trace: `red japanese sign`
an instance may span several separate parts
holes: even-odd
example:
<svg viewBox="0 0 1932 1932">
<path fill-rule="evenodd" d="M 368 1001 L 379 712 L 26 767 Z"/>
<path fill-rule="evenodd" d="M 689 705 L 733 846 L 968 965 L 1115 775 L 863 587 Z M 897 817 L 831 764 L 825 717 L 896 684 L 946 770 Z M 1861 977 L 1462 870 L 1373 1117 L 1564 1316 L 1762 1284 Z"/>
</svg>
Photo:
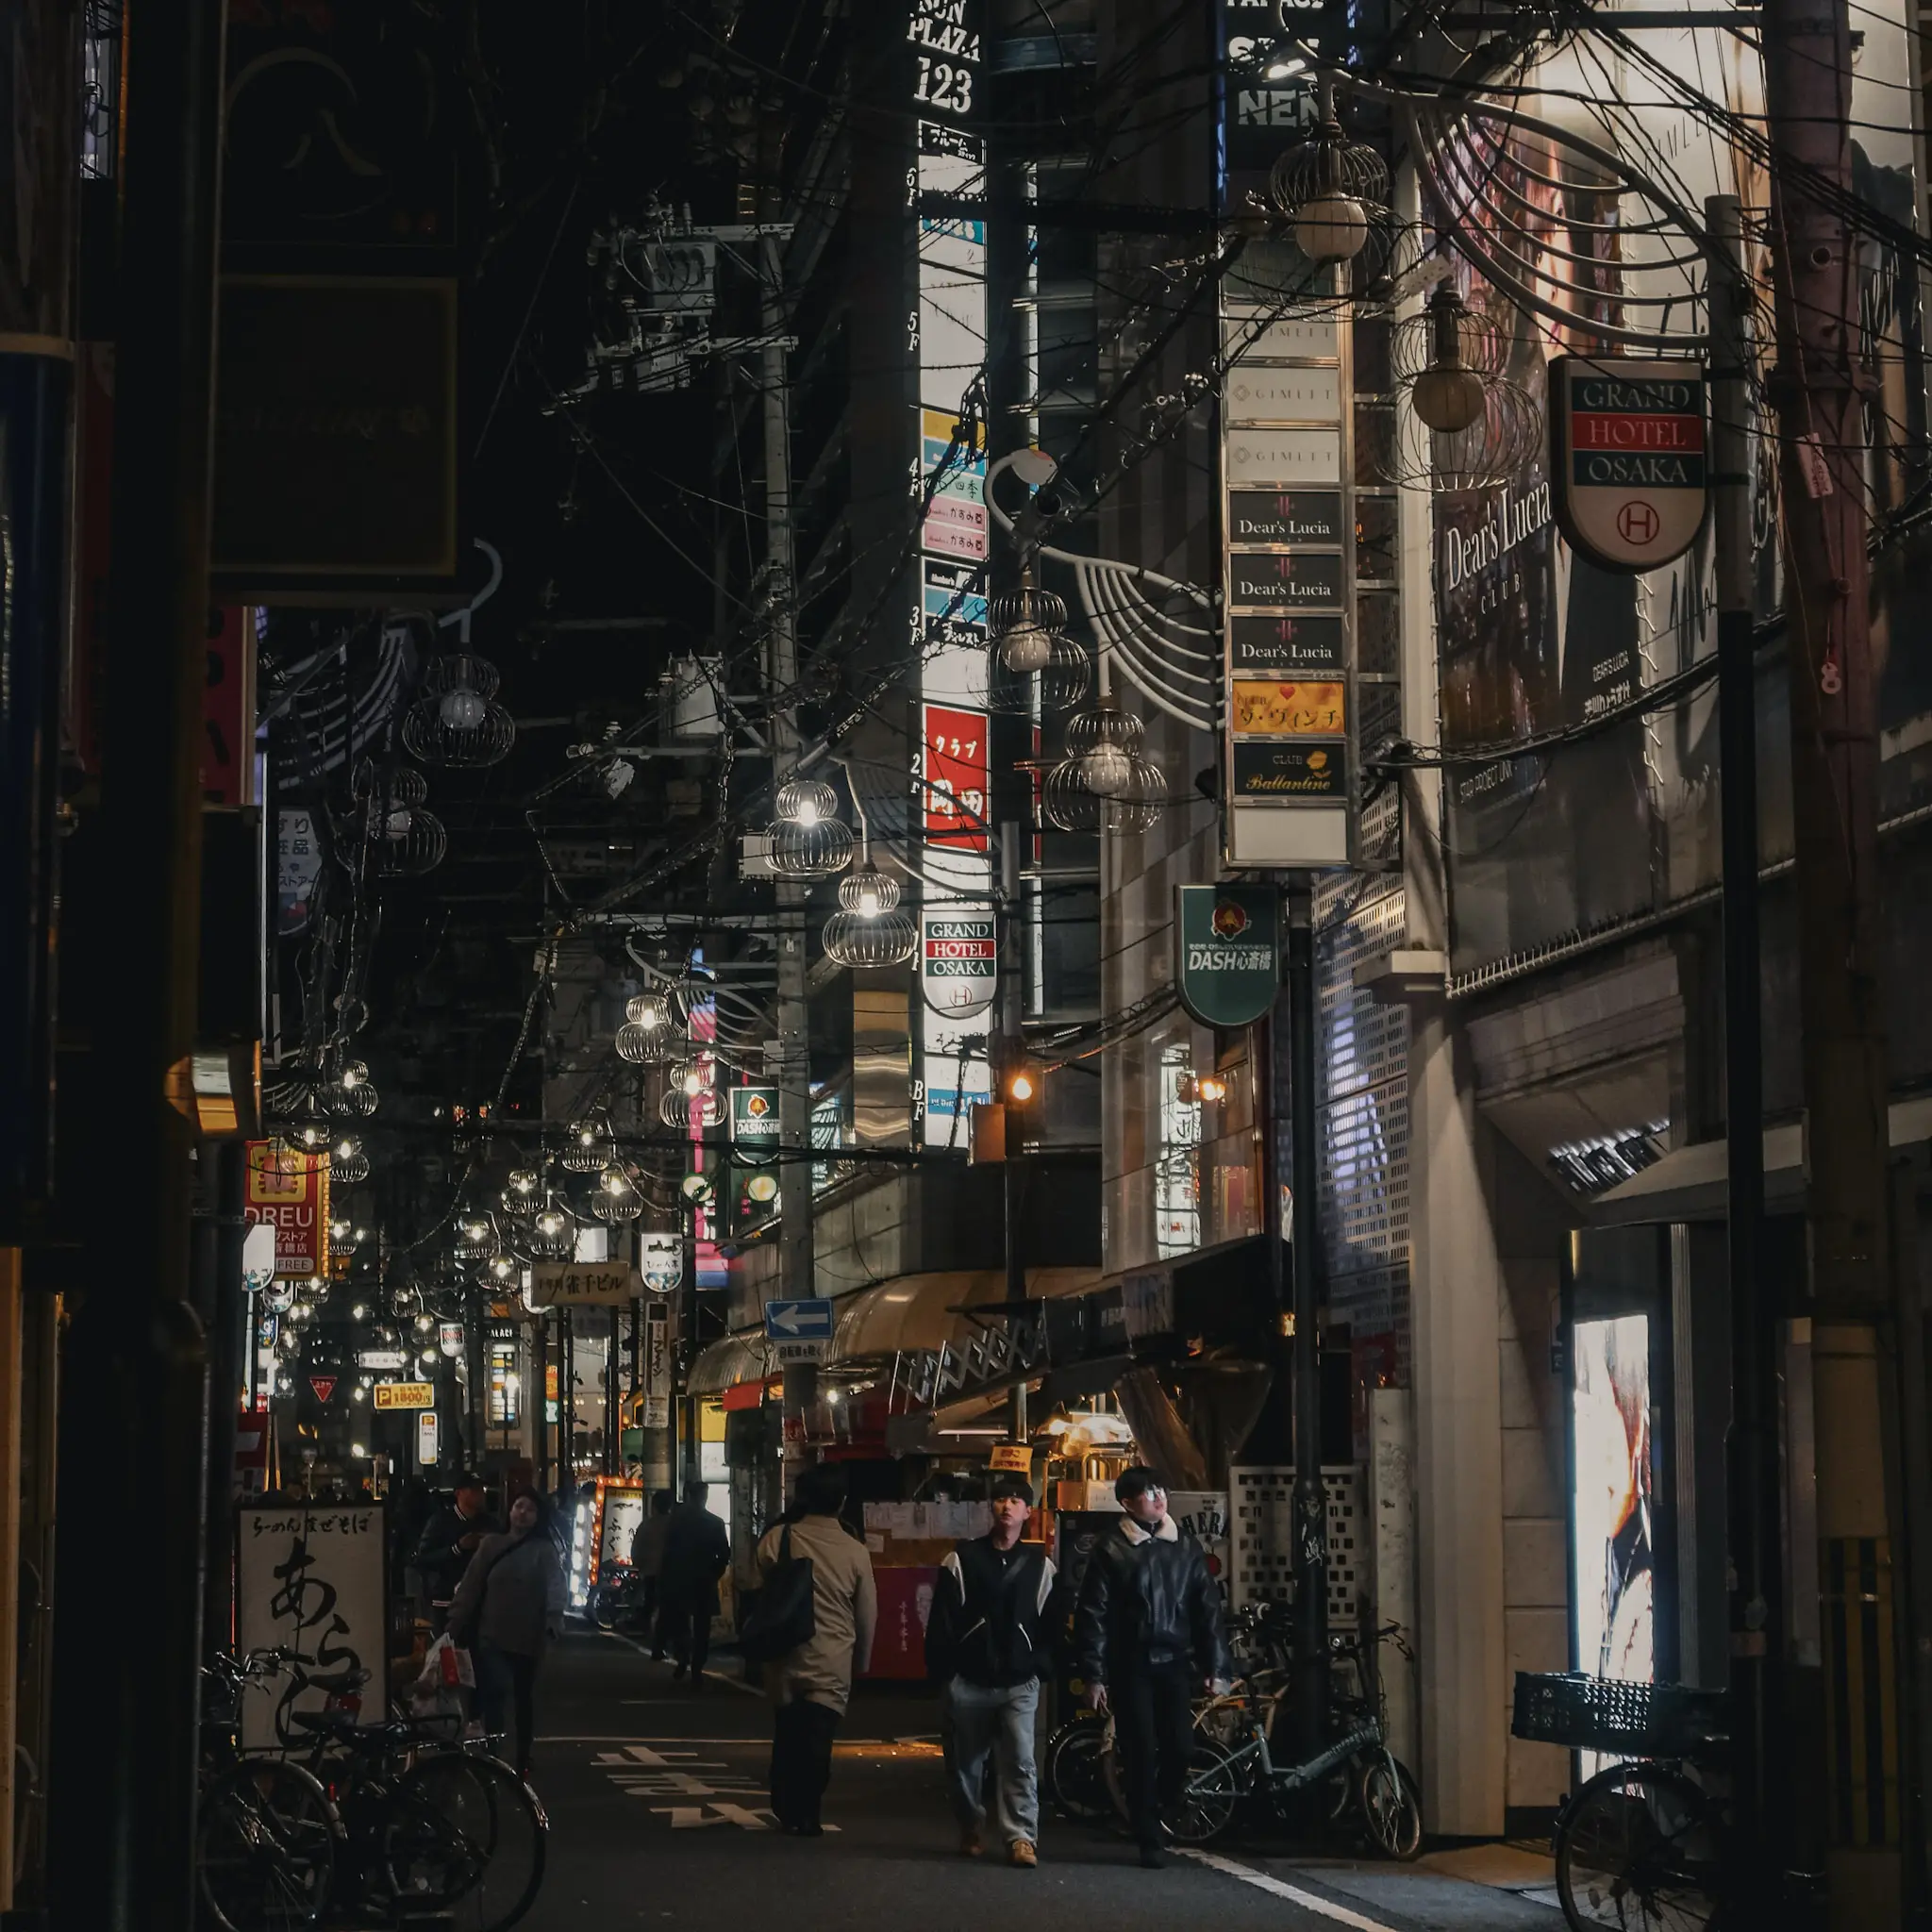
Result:
<svg viewBox="0 0 1932 1932">
<path fill-rule="evenodd" d="M 308 1279 L 325 1273 L 330 1164 L 325 1152 L 313 1154 L 264 1141 L 249 1142 L 244 1212 L 249 1223 L 267 1223 L 275 1228 L 275 1276 L 282 1279 Z"/>
<path fill-rule="evenodd" d="M 318 1403 L 325 1405 L 328 1402 L 337 1385 L 338 1378 L 333 1375 L 311 1374 L 308 1379 Z"/>
<path fill-rule="evenodd" d="M 990 851 L 990 830 L 987 821 L 990 771 L 987 713 L 930 704 L 924 707 L 923 785 L 925 839 L 928 843 L 981 852 Z"/>
</svg>

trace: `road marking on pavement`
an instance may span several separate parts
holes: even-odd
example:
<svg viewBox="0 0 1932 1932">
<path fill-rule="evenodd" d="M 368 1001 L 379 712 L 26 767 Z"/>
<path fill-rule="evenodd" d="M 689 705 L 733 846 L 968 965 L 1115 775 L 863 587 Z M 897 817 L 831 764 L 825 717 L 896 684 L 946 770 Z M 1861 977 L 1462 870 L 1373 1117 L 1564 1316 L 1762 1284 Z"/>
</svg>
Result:
<svg viewBox="0 0 1932 1932">
<path fill-rule="evenodd" d="M 1350 1927 L 1356 1932 L 1395 1932 L 1385 1923 L 1218 1854 L 1188 1847 L 1175 1847 L 1178 1855 Z"/>
<path fill-rule="evenodd" d="M 703 1674 L 707 1678 L 755 1697 L 763 1697 L 762 1690 L 741 1679 L 708 1668 Z M 619 1631 L 600 1629 L 599 1634 L 623 1643 L 648 1658 L 652 1654 L 643 1644 Z M 656 1700 L 623 1700 L 627 1703 L 647 1702 Z"/>
</svg>

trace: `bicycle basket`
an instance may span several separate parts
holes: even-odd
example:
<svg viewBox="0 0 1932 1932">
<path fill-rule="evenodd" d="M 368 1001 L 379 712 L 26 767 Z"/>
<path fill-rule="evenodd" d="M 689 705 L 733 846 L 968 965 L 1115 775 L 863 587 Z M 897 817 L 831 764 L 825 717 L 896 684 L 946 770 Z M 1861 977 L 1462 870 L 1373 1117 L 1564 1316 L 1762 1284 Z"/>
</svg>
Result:
<svg viewBox="0 0 1932 1932">
<path fill-rule="evenodd" d="M 1726 1737 L 1726 1692 L 1667 1683 L 1643 1683 L 1596 1677 L 1578 1673 L 1517 1673 L 1511 1732 L 1520 1739 L 1625 1754 L 1674 1754 Z"/>
</svg>

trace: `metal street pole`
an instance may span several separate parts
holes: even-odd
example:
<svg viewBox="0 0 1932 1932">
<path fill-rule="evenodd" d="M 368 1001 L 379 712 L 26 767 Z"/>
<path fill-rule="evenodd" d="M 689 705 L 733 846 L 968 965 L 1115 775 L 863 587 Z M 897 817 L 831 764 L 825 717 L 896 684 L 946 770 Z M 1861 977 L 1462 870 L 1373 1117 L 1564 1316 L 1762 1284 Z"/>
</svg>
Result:
<svg viewBox="0 0 1932 1932">
<path fill-rule="evenodd" d="M 1290 1044 L 1292 1216 L 1293 1422 L 1295 1474 L 1292 1514 L 1293 1642 L 1292 1705 L 1296 1740 L 1305 1757 L 1313 1757 L 1326 1742 L 1328 1707 L 1326 1499 L 1323 1478 L 1319 1311 L 1320 1285 L 1316 1073 L 1317 998 L 1310 884 L 1305 875 L 1292 879 L 1286 890 Z"/>
<path fill-rule="evenodd" d="M 1759 1279 L 1764 1200 L 1756 707 L 1752 551 L 1750 287 L 1745 276 L 1741 203 L 1733 195 L 1707 198 L 1709 371 L 1712 405 L 1709 461 L 1718 642 L 1722 788 L 1725 1100 L 1728 1174 L 1728 1266 L 1732 1398 L 1727 1476 L 1729 1550 L 1732 1578 L 1731 1677 L 1736 1815 L 1743 1871 L 1763 1872 L 1770 1797 L 1768 1677 L 1779 1646 L 1778 1478 L 1770 1305 Z"/>
<path fill-rule="evenodd" d="M 188 1303 L 193 1053 L 199 966 L 203 728 L 224 10 L 220 0 L 180 0 L 130 10 L 126 44 L 121 286 L 129 292 L 117 342 L 109 619 L 105 667 L 100 877 L 112 879 L 118 926 L 133 948 L 116 982 L 113 1053 L 95 1053 L 96 1106 L 113 1123 L 115 1213 L 96 1218 L 88 1294 L 67 1337 L 68 1359 L 85 1366 L 85 1401 L 62 1401 L 55 1743 L 48 1818 L 55 1925 L 91 1932 L 186 1932 L 192 1924 L 208 1399 L 202 1331 Z M 156 1534 L 143 1554 L 145 1621 L 140 1642 L 129 1641 L 121 1592 L 99 1588 L 98 1504 L 138 1478 Z"/>
<path fill-rule="evenodd" d="M 760 378 L 762 387 L 766 509 L 766 557 L 770 618 L 767 675 L 774 790 L 795 772 L 800 750 L 796 721 L 798 675 L 790 436 L 784 338 L 786 315 L 782 237 L 769 229 L 759 237 L 762 287 Z M 778 912 L 777 1003 L 782 1278 L 787 1298 L 807 1299 L 816 1295 L 809 1124 L 809 1067 L 806 973 L 806 884 L 781 880 L 776 887 Z M 786 1365 L 783 1411 L 788 1419 L 808 1415 L 817 1403 L 817 1368 L 808 1365 Z"/>
<path fill-rule="evenodd" d="M 996 1074 L 1001 1086 L 996 1097 L 1003 1109 L 1004 1157 L 1002 1167 L 1006 1286 L 1008 1330 L 1012 1333 L 1028 1296 L 1021 1226 L 1026 1176 L 1023 1161 L 1024 1128 L 1030 1106 L 1014 1097 L 1012 1078 L 1024 1060 L 1023 1027 L 1024 985 L 1017 942 L 1020 877 L 1021 830 L 1017 822 L 1007 821 L 1000 826 L 1001 908 L 1002 920 L 999 987 L 1001 1048 Z M 1029 1441 L 1028 1393 L 1024 1378 L 1016 1382 L 1009 1392 L 1009 1433 L 1014 1443 Z"/>
<path fill-rule="evenodd" d="M 1877 681 L 1869 624 L 1866 393 L 1871 376 L 1862 360 L 1860 241 L 1850 229 L 1852 60 L 1848 0 L 1767 0 L 1761 25 L 1771 169 L 1771 235 L 1777 361 L 1770 388 L 1778 411 L 1785 552 L 1794 860 L 1811 1299 L 1821 1614 L 1822 1786 L 1800 1809 L 1824 1821 L 1830 1923 L 1875 1929 L 1901 1923 L 1898 1754 L 1887 1745 L 1899 1721 L 1896 1652 L 1868 1606 L 1891 1607 L 1891 1530 L 1899 1479 L 1882 1428 L 1890 1395 L 1880 1328 L 1890 1310 L 1888 1079 L 1883 1017 L 1884 931 L 1877 839 Z"/>
</svg>

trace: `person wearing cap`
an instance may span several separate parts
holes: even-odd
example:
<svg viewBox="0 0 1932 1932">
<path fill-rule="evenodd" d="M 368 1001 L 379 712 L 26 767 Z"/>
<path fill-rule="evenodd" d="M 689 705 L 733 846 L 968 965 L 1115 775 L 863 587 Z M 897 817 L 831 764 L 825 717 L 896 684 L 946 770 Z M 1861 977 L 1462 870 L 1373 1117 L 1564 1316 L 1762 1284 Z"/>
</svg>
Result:
<svg viewBox="0 0 1932 1932">
<path fill-rule="evenodd" d="M 1039 1818 L 1035 1739 L 1041 1678 L 1050 1665 L 1047 1609 L 1056 1570 L 1041 1544 L 1022 1542 L 1035 1499 L 1030 1485 L 1019 1475 L 1003 1474 L 991 1486 L 991 1527 L 986 1536 L 956 1544 L 941 1567 L 925 1632 L 927 1674 L 941 1686 L 945 1766 L 965 1857 L 983 1853 L 984 1795 L 989 1757 L 994 1769 L 994 1821 L 1009 1864 L 1022 1870 L 1036 1867 Z"/>
<path fill-rule="evenodd" d="M 472 1472 L 460 1472 L 454 1477 L 451 1501 L 441 1506 L 425 1524 L 412 1561 L 423 1579 L 436 1629 L 440 1634 L 456 1591 L 484 1537 L 501 1533 L 504 1526 L 487 1510 L 485 1479 Z"/>
<path fill-rule="evenodd" d="M 1168 1513 L 1164 1481 L 1155 1470 L 1141 1464 L 1122 1472 L 1115 1491 L 1124 1512 L 1117 1529 L 1097 1539 L 1081 1583 L 1074 1630 L 1077 1662 L 1093 1708 L 1114 1713 L 1129 1814 L 1143 1866 L 1158 1870 L 1168 1863 L 1163 1840 L 1182 1801 L 1191 1745 L 1192 1698 L 1226 1674 L 1227 1662 L 1218 1597 L 1199 1542 L 1181 1534 Z"/>
</svg>

